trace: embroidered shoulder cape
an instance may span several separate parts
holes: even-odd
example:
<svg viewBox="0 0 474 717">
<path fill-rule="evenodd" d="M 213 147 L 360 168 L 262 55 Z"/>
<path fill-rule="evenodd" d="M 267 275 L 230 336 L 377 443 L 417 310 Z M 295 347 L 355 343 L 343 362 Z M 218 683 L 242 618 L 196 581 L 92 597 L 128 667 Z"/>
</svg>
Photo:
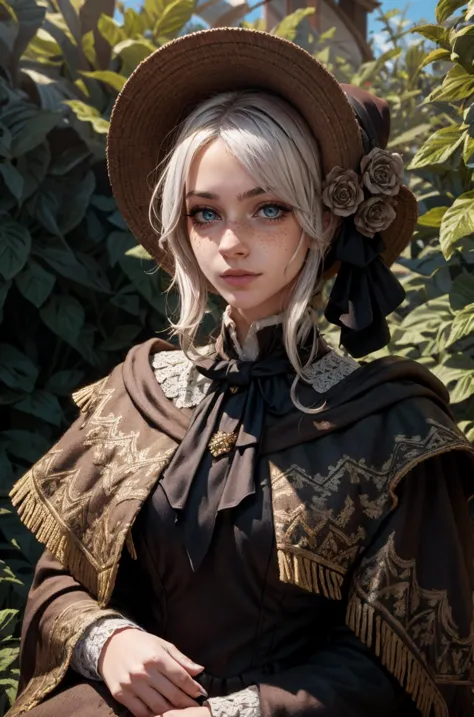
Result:
<svg viewBox="0 0 474 717">
<path fill-rule="evenodd" d="M 424 368 L 408 360 L 390 358 L 364 365 L 319 395 L 308 385 L 299 396 L 302 403 L 325 406 L 319 414 L 305 414 L 292 407 L 270 412 L 264 419 L 253 471 L 268 470 L 271 478 L 273 515 L 280 579 L 344 604 L 347 625 L 410 694 L 423 717 L 449 717 L 448 704 L 453 686 L 468 689 L 472 684 L 473 648 L 473 574 L 472 535 L 467 503 L 472 493 L 474 452 L 451 418 L 444 387 Z M 102 380 L 75 395 L 80 415 L 63 437 L 14 487 L 11 496 L 23 522 L 93 599 L 78 603 L 59 580 L 55 587 L 59 607 L 40 629 L 26 611 L 23 650 L 30 653 L 30 667 L 11 717 L 32 709 L 63 680 L 75 644 L 89 622 L 108 611 L 123 550 L 136 557 L 131 530 L 141 507 L 189 437 L 200 409 L 179 408 L 166 397 L 156 380 L 150 360 L 155 353 L 173 349 L 167 342 L 152 340 L 131 350 L 125 361 Z M 211 378 L 208 425 L 216 415 L 221 393 L 246 395 L 253 380 L 264 382 L 275 379 L 261 374 L 237 378 L 203 363 Z M 443 489 L 429 494 L 411 477 L 419 464 L 433 465 L 433 482 L 439 455 L 453 455 L 454 475 L 442 476 Z M 244 456 L 255 443 L 243 423 L 220 454 L 229 461 L 234 452 Z M 208 442 L 198 435 L 192 438 L 211 466 L 220 459 L 212 454 L 215 431 Z M 441 554 L 431 551 L 440 528 L 445 536 Z M 428 519 L 417 520 L 419 506 L 429 500 Z M 456 521 L 444 526 L 447 505 Z M 31 615 L 39 609 L 31 597 Z M 38 646 L 38 629 L 45 631 Z"/>
</svg>

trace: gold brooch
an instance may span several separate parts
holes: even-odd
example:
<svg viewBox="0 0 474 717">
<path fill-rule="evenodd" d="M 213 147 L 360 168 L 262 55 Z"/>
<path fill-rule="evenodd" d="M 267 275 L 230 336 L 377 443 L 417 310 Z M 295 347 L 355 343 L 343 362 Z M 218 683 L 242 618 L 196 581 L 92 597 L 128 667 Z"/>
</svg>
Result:
<svg viewBox="0 0 474 717">
<path fill-rule="evenodd" d="M 228 433 L 221 431 L 217 431 L 211 438 L 208 445 L 210 451 L 213 457 L 217 457 L 226 453 L 230 452 L 232 448 L 235 445 L 237 438 L 236 432 Z"/>
</svg>

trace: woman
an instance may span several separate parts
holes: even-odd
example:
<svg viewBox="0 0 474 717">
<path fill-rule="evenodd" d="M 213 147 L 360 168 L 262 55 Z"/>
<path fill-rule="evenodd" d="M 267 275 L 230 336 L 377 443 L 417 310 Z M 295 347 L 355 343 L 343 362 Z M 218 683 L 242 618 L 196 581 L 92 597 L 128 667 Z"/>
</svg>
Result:
<svg viewBox="0 0 474 717">
<path fill-rule="evenodd" d="M 402 183 L 401 157 L 386 151 L 389 118 L 386 103 L 353 87 L 341 87 L 323 67 L 297 46 L 264 33 L 227 28 L 191 34 L 166 45 L 142 63 L 126 84 L 114 108 L 108 144 L 109 173 L 118 205 L 135 236 L 171 274 L 180 294 L 180 317 L 173 326 L 182 350 L 156 339 L 134 348 L 112 374 L 74 396 L 82 414 L 57 445 L 18 482 L 11 495 L 21 517 L 47 549 L 37 567 L 23 626 L 20 694 L 9 716 L 108 715 L 203 717 L 210 715 L 364 717 L 385 715 L 462 716 L 472 714 L 472 543 L 467 501 L 471 494 L 473 451 L 452 420 L 445 390 L 429 372 L 409 360 L 390 358 L 362 365 L 329 349 L 320 335 L 311 303 L 322 278 L 337 272 L 325 316 L 341 327 L 341 342 L 354 357 L 362 356 L 388 343 L 386 315 L 400 304 L 404 293 L 388 267 L 409 241 L 417 217 L 414 197 Z M 204 346 L 195 346 L 209 291 L 219 294 L 227 304 L 217 336 Z"/>
</svg>

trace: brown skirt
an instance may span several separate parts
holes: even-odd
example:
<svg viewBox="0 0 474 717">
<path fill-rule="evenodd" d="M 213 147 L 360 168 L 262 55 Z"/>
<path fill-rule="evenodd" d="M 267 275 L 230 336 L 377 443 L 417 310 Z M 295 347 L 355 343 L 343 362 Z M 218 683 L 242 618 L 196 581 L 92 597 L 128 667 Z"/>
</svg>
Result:
<svg viewBox="0 0 474 717">
<path fill-rule="evenodd" d="M 130 712 L 113 698 L 104 684 L 87 681 L 76 684 L 53 694 L 36 707 L 26 713 L 25 717 L 133 717 Z"/>
</svg>

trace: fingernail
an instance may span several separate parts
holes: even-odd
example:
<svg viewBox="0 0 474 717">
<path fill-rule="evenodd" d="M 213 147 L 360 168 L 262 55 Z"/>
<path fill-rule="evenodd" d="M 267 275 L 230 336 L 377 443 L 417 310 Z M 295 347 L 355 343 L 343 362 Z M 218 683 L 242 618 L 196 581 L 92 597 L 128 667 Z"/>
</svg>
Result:
<svg viewBox="0 0 474 717">
<path fill-rule="evenodd" d="M 200 694 L 206 698 L 208 697 L 208 694 L 206 690 L 200 684 L 199 686 L 199 690 Z"/>
<path fill-rule="evenodd" d="M 201 670 L 204 670 L 204 666 L 203 666 L 192 661 L 189 661 L 189 663 L 193 668 Z"/>
</svg>

